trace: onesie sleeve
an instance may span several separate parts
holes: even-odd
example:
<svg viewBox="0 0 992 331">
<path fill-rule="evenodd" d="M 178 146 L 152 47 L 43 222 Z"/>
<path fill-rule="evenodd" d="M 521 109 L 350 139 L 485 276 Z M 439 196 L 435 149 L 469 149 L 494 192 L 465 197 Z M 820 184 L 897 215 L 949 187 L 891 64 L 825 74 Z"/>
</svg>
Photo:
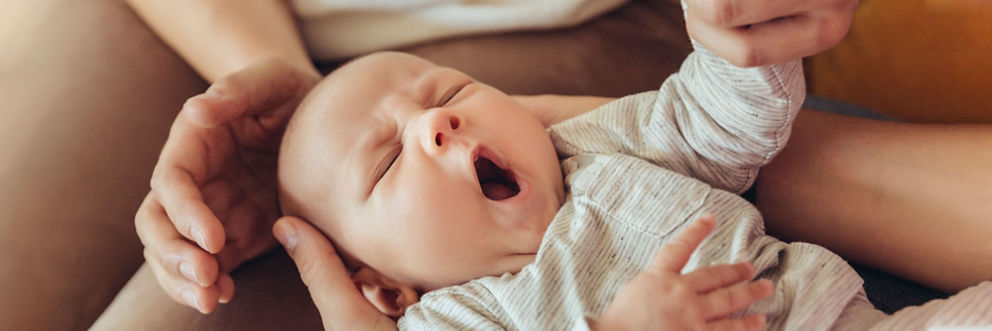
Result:
<svg viewBox="0 0 992 331">
<path fill-rule="evenodd" d="M 490 312 L 484 300 L 458 291 L 443 289 L 436 293 L 430 293 L 424 296 L 420 302 L 408 308 L 403 317 L 399 320 L 397 325 L 400 330 L 504 330 L 499 317 Z"/>
<path fill-rule="evenodd" d="M 669 77 L 658 90 L 624 97 L 590 112 L 551 127 L 550 134 L 562 159 L 582 153 L 612 154 L 621 153 L 644 159 L 673 171 L 701 180 L 715 187 L 738 193 L 745 191 L 753 182 L 759 167 L 769 162 L 784 146 L 790 134 L 791 124 L 805 97 L 805 87 L 800 60 L 774 65 L 751 68 L 736 67 L 693 42 L 695 50 L 683 63 L 679 72 Z"/>
</svg>

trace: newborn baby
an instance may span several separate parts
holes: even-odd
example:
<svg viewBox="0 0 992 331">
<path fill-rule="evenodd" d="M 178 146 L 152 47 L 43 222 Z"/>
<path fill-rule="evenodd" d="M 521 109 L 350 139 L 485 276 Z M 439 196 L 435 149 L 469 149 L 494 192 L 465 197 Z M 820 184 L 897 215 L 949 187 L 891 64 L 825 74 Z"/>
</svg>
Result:
<svg viewBox="0 0 992 331">
<path fill-rule="evenodd" d="M 859 276 L 840 258 L 819 246 L 802 243 L 784 243 L 765 235 L 758 210 L 737 195 L 751 185 L 759 167 L 768 162 L 785 144 L 794 117 L 805 97 L 800 61 L 758 68 L 740 69 L 698 47 L 675 76 L 670 77 L 659 90 L 625 97 L 560 123 L 459 72 L 407 54 L 378 53 L 354 60 L 332 73 L 309 94 L 287 127 L 279 159 L 280 202 L 284 212 L 310 221 L 331 239 L 357 283 L 373 305 L 388 316 L 399 317 L 400 328 L 513 329 L 585 328 L 586 316 L 599 316 L 620 289 L 648 264 L 658 248 L 705 211 L 713 214 L 719 222 L 713 234 L 688 261 L 686 272 L 717 263 L 752 262 L 757 275 L 774 282 L 774 295 L 737 314 L 763 314 L 774 329 L 864 328 L 886 318 L 865 299 Z M 908 319 L 886 319 L 896 325 Z"/>
<path fill-rule="evenodd" d="M 285 135 L 279 166 L 283 209 L 313 222 L 331 238 L 349 265 L 358 268 L 369 267 L 395 282 L 408 285 L 411 289 L 430 290 L 462 283 L 471 279 L 517 271 L 533 261 L 544 233 L 565 198 L 562 176 L 555 150 L 542 122 L 510 97 L 455 70 L 436 66 L 415 56 L 398 53 L 379 53 L 351 62 L 328 76 L 300 106 Z"/>
</svg>

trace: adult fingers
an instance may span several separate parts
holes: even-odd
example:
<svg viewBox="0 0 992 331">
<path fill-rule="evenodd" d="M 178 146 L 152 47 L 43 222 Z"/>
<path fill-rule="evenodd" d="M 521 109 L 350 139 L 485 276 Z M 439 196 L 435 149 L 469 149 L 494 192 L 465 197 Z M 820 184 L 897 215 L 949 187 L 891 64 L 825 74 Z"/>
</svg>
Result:
<svg viewBox="0 0 992 331">
<path fill-rule="evenodd" d="M 728 286 L 751 279 L 754 273 L 754 267 L 749 263 L 746 262 L 734 264 L 718 265 L 698 269 L 684 276 L 686 281 L 697 293 L 704 293 L 709 292 L 715 289 Z"/>
<path fill-rule="evenodd" d="M 697 18 L 710 25 L 725 27 L 737 27 L 759 23 L 781 17 L 791 16 L 814 9 L 823 0 L 805 1 L 759 0 L 742 1 L 738 0 L 686 0 L 687 12 Z"/>
<path fill-rule="evenodd" d="M 297 266 L 303 281 L 307 287 L 315 304 L 320 312 L 326 325 L 331 322 L 350 324 L 350 321 L 361 321 L 378 320 L 382 316 L 356 289 L 342 261 L 338 256 L 330 241 L 314 228 L 299 218 L 288 216 L 279 219 L 273 227 L 273 233 L 279 242 L 285 247 Z"/>
<path fill-rule="evenodd" d="M 706 214 L 701 216 L 668 242 L 659 250 L 648 271 L 653 272 L 658 272 L 671 271 L 679 274 L 689 259 L 691 255 L 707 235 L 712 231 L 716 224 L 714 217 L 710 214 Z"/>
<path fill-rule="evenodd" d="M 190 172 L 178 166 L 168 165 L 163 165 L 155 168 L 151 182 L 154 197 L 161 205 L 176 230 L 186 238 L 195 242 L 206 251 L 213 253 L 217 253 L 223 248 L 225 239 L 224 229 L 219 220 L 204 202 L 200 189 Z"/>
<path fill-rule="evenodd" d="M 155 203 L 153 198 L 149 195 L 136 214 L 135 225 L 137 233 L 142 243 L 146 248 L 147 258 L 156 262 L 168 273 L 177 277 L 182 277 L 203 287 L 208 287 L 214 284 L 218 273 L 218 267 L 216 259 L 211 255 L 191 244 L 179 235 L 159 205 Z"/>
<path fill-rule="evenodd" d="M 159 284 L 170 297 L 177 302 L 191 307 L 206 315 L 213 311 L 221 300 L 220 291 L 219 286 L 201 287 L 183 278 L 173 276 L 161 265 L 157 263 L 150 256 L 146 249 L 146 261 L 153 271 Z"/>
<path fill-rule="evenodd" d="M 218 297 L 218 303 L 225 304 L 231 301 L 235 292 L 235 288 L 234 283 L 232 277 L 227 274 L 221 274 L 217 279 L 216 286 L 219 292 Z"/>
<path fill-rule="evenodd" d="M 744 317 L 728 319 L 722 319 L 709 322 L 706 326 L 708 330 L 717 331 L 752 331 L 761 330 L 767 321 L 763 315 L 750 315 Z"/>
<path fill-rule="evenodd" d="M 242 195 L 234 197 L 231 201 L 223 201 L 227 198 L 216 199 L 212 197 L 207 198 L 208 207 L 222 217 L 226 238 L 223 250 L 213 255 L 217 260 L 222 273 L 232 271 L 246 261 L 274 248 L 278 244 L 272 234 L 272 225 L 278 216 L 276 208 L 269 210 L 263 210 L 249 197 Z M 204 195 L 211 191 L 208 188 L 204 188 Z"/>
<path fill-rule="evenodd" d="M 702 300 L 703 310 L 707 319 L 719 318 L 740 310 L 771 295 L 773 288 L 772 283 L 766 279 L 762 279 L 757 281 L 749 283 L 743 283 L 713 291 L 703 296 Z"/>
<path fill-rule="evenodd" d="M 152 253 L 147 257 L 155 259 L 170 275 L 174 276 L 181 277 L 202 287 L 209 287 L 215 284 L 219 273 L 218 265 L 216 259 L 212 256 L 182 240 L 173 240 L 157 245 L 145 247 Z"/>
<path fill-rule="evenodd" d="M 687 18 L 687 30 L 697 41 L 711 51 L 735 65 L 741 67 L 748 67 L 780 63 L 812 55 L 832 47 L 841 41 L 848 31 L 852 14 L 839 10 L 802 15 L 798 15 L 752 25 L 747 28 L 725 28 L 706 24 L 700 19 Z"/>
<path fill-rule="evenodd" d="M 203 127 L 213 127 L 225 124 L 235 119 L 254 115 L 265 116 L 265 112 L 276 109 L 287 101 L 300 98 L 320 79 L 320 74 L 300 69 L 285 61 L 277 59 L 269 59 L 254 64 L 221 79 L 210 86 L 206 92 L 187 100 L 181 112 L 185 116 L 194 124 Z M 280 120 L 289 119 L 288 113 L 277 116 Z"/>
</svg>

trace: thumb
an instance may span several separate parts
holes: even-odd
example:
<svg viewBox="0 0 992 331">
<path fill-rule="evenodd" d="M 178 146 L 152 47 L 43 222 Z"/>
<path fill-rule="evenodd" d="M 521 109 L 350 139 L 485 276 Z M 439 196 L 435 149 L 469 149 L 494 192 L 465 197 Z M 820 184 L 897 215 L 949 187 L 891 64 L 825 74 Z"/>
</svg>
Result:
<svg viewBox="0 0 992 331">
<path fill-rule="evenodd" d="M 236 119 L 255 116 L 262 118 L 274 118 L 276 121 L 261 121 L 261 123 L 274 122 L 273 125 L 278 125 L 289 118 L 296 105 L 302 98 L 320 79 L 320 73 L 301 69 L 281 59 L 269 59 L 255 63 L 224 77 L 211 85 L 206 92 L 188 99 L 182 110 L 183 114 L 195 125 L 208 128 L 223 125 Z"/>
<path fill-rule="evenodd" d="M 296 217 L 288 216 L 278 219 L 273 228 L 273 233 L 277 239 L 286 249 L 298 268 L 300 275 L 321 315 L 325 327 L 343 324 L 353 326 L 364 324 L 369 321 L 376 321 L 382 318 L 388 319 L 377 310 L 358 292 L 343 263 L 328 239 L 308 223 Z"/>
</svg>

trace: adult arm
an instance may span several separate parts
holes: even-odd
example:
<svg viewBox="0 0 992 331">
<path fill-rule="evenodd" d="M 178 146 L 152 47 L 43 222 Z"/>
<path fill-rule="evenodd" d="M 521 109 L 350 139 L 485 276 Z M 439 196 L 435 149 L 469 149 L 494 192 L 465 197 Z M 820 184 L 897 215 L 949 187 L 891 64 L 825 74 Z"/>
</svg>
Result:
<svg viewBox="0 0 992 331">
<path fill-rule="evenodd" d="M 946 125 L 885 122 L 815 111 L 803 110 L 796 119 L 793 137 L 780 155 L 761 171 L 756 185 L 757 195 L 756 205 L 763 213 L 769 232 L 786 240 L 807 241 L 822 245 L 855 262 L 866 264 L 938 289 L 954 292 L 992 277 L 992 246 L 988 239 L 991 233 L 992 188 L 992 125 Z"/>
<path fill-rule="evenodd" d="M 186 60 L 207 80 L 212 82 L 266 58 L 280 58 L 301 69 L 318 72 L 309 58 L 293 17 L 286 1 L 274 0 L 241 1 L 236 0 L 126 0 L 148 25 Z"/>
<path fill-rule="evenodd" d="M 279 143 L 286 123 L 302 98 L 319 79 L 320 75 L 308 58 L 287 5 L 281 1 L 168 1 L 134 0 L 130 4 L 157 32 L 207 79 L 214 82 L 206 92 L 188 100 L 173 124 L 151 180 L 152 189 L 136 214 L 135 225 L 145 250 L 146 261 L 164 290 L 175 300 L 205 313 L 211 312 L 217 303 L 230 300 L 234 292 L 233 281 L 227 273 L 246 261 L 273 247 L 275 243 L 268 230 L 279 214 L 275 192 L 275 168 Z"/>
</svg>

